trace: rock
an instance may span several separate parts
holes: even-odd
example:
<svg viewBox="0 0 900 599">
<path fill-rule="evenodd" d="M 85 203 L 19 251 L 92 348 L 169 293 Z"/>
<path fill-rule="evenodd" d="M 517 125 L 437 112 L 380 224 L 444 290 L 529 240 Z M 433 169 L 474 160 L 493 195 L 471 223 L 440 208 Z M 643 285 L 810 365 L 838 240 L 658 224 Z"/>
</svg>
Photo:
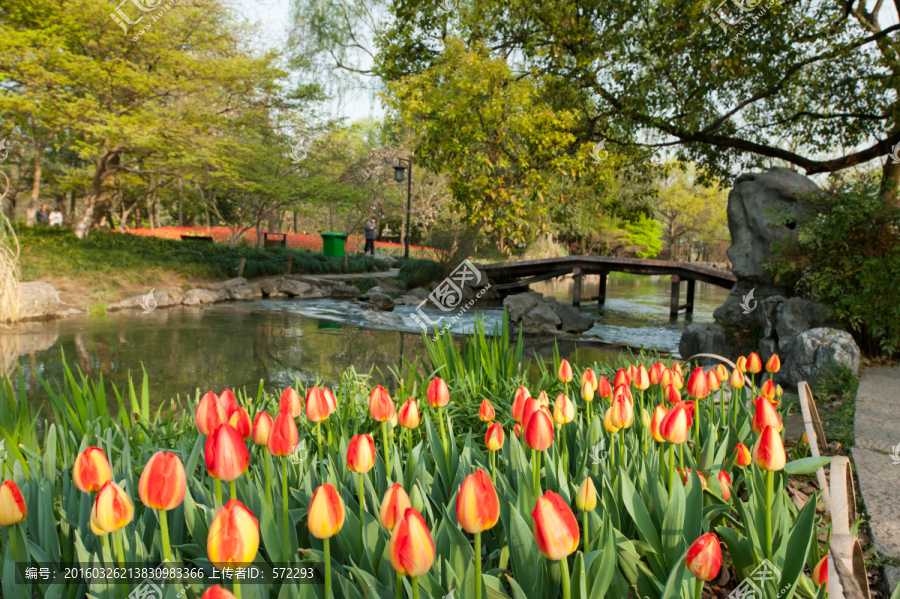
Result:
<svg viewBox="0 0 900 599">
<path fill-rule="evenodd" d="M 387 266 L 389 268 L 393 267 L 397 260 L 394 257 L 387 255 L 376 253 L 372 257 L 377 260 L 384 262 Z"/>
<path fill-rule="evenodd" d="M 424 289 L 420 288 L 414 288 L 414 289 L 407 291 L 405 295 L 414 297 L 421 301 L 429 297 L 430 293 Z"/>
<path fill-rule="evenodd" d="M 579 334 L 588 330 L 592 327 L 594 322 L 593 318 L 582 314 L 579 309 L 570 304 L 558 302 L 553 302 L 549 304 L 561 321 L 560 330 L 569 333 L 575 333 Z"/>
<path fill-rule="evenodd" d="M 348 285 L 341 281 L 333 286 L 330 291 L 330 296 L 335 299 L 355 299 L 359 294 L 359 290 L 354 286 Z"/>
<path fill-rule="evenodd" d="M 171 300 L 171 306 L 182 305 L 185 293 L 183 289 L 175 287 L 177 288 L 172 288 L 165 290 Z"/>
<path fill-rule="evenodd" d="M 540 297 L 535 297 L 534 293 L 524 293 L 520 294 L 508 296 L 503 300 L 503 305 L 508 311 L 510 322 L 518 322 L 522 320 L 524 316 L 537 306 L 540 302 Z"/>
<path fill-rule="evenodd" d="M 290 296 L 301 296 L 313 289 L 311 285 L 307 283 L 290 279 L 283 279 L 278 284 L 278 291 L 286 294 Z"/>
<path fill-rule="evenodd" d="M 107 308 L 108 312 L 130 309 L 140 309 L 148 313 L 157 308 L 165 308 L 183 304 L 184 292 L 179 289 L 164 290 L 158 291 L 153 289 L 146 294 L 128 298 L 117 303 L 110 304 Z"/>
<path fill-rule="evenodd" d="M 734 352 L 726 346 L 723 328 L 717 324 L 691 324 L 684 331 L 679 343 L 679 352 L 683 360 L 700 353 L 707 353 L 719 355 L 729 359 L 734 359 Z M 713 366 L 721 362 L 710 358 L 700 358 L 699 363 L 705 367 Z"/>
<path fill-rule="evenodd" d="M 229 295 L 224 290 L 214 291 L 200 288 L 188 290 L 185 294 L 183 303 L 187 306 L 195 306 L 220 302 L 227 300 Z"/>
<path fill-rule="evenodd" d="M 262 279 L 252 284 L 258 286 L 262 294 L 266 296 L 272 295 L 274 293 L 280 293 L 278 288 L 278 284 L 275 280 L 271 279 Z"/>
<path fill-rule="evenodd" d="M 381 285 L 376 285 L 368 290 L 365 294 L 373 293 L 377 293 L 382 294 L 386 293 L 385 292 Z"/>
<path fill-rule="evenodd" d="M 59 311 L 55 315 L 60 318 L 65 318 L 74 316 L 83 315 L 84 312 L 75 308 L 67 308 Z"/>
<path fill-rule="evenodd" d="M 548 304 L 542 303 L 536 303 L 535 306 L 524 315 L 521 320 L 523 326 L 542 329 L 557 329 L 561 323 L 560 319 L 554 311 Z"/>
<path fill-rule="evenodd" d="M 381 311 L 392 311 L 394 308 L 394 302 L 390 297 L 382 293 L 373 293 L 370 291 L 365 295 L 365 301 Z M 359 296 L 361 300 L 364 296 Z"/>
<path fill-rule="evenodd" d="M 250 301 L 262 296 L 261 289 L 258 296 L 252 287 L 248 284 L 238 285 L 229 287 L 223 290 L 227 294 L 230 299 L 235 300 Z"/>
<path fill-rule="evenodd" d="M 242 277 L 237 277 L 226 281 L 209 284 L 209 287 L 214 290 L 220 290 L 227 289 L 231 287 L 242 285 L 247 285 L 247 280 Z"/>
<path fill-rule="evenodd" d="M 811 329 L 821 327 L 827 323 L 827 308 L 820 304 L 799 298 L 790 298 L 778 304 L 776 308 L 775 336 L 778 341 L 778 346 L 783 348 L 788 346 L 798 335 Z"/>
<path fill-rule="evenodd" d="M 860 351 L 850 333 L 830 328 L 822 327 L 809 330 L 798 335 L 781 353 L 785 355 L 782 368 L 776 376 L 776 381 L 794 387 L 801 381 L 813 383 L 825 372 L 830 363 L 834 363 L 847 368 L 855 374 L 859 371 Z"/>
<path fill-rule="evenodd" d="M 19 284 L 19 292 L 20 296 L 17 320 L 33 320 L 54 318 L 60 305 L 60 299 L 58 293 L 52 284 L 40 281 L 24 282 Z"/>
</svg>

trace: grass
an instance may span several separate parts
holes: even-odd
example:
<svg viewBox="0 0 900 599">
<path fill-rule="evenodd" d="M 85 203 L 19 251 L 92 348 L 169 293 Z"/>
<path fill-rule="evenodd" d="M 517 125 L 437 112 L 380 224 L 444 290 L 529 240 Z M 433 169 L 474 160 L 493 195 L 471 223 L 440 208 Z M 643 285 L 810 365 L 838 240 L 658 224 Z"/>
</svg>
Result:
<svg viewBox="0 0 900 599">
<path fill-rule="evenodd" d="M 826 369 L 824 375 L 815 383 L 813 391 L 827 441 L 838 441 L 844 449 L 849 448 L 854 445 L 854 429 L 856 394 L 859 382 L 858 377 L 850 370 L 836 364 L 831 364 Z"/>
<path fill-rule="evenodd" d="M 439 281 L 444 278 L 444 270 L 442 265 L 435 261 L 424 259 L 409 258 L 409 259 L 398 259 L 400 272 L 397 278 L 406 285 L 406 289 L 411 289 L 424 286 L 435 281 Z"/>
<path fill-rule="evenodd" d="M 87 310 L 90 315 L 105 315 L 108 310 L 108 304 L 99 302 L 90 305 Z"/>
</svg>

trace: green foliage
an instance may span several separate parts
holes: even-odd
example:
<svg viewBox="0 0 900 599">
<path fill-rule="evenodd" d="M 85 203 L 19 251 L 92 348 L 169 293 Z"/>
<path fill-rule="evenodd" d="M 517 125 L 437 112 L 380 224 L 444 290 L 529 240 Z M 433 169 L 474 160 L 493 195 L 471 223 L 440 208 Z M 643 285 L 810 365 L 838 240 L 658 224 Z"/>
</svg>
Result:
<svg viewBox="0 0 900 599">
<path fill-rule="evenodd" d="M 890 355 L 900 350 L 900 304 L 896 300 L 896 284 L 900 277 L 900 208 L 880 201 L 878 184 L 868 176 L 855 179 L 838 180 L 827 190 L 800 198 L 806 212 L 805 219 L 797 231 L 797 240 L 773 244 L 776 254 L 768 265 L 776 280 L 793 285 L 797 295 L 831 306 L 831 314 L 851 330 L 863 350 L 871 354 L 880 352 Z"/>
<path fill-rule="evenodd" d="M 644 259 L 656 257 L 663 246 L 660 237 L 660 230 L 661 226 L 659 222 L 644 215 L 640 215 L 638 219 L 634 221 L 626 221 L 622 227 L 628 232 L 626 239 L 635 245 L 644 247 L 644 249 L 636 251 L 637 256 Z"/>
<path fill-rule="evenodd" d="M 853 372 L 844 366 L 832 362 L 826 366 L 823 375 L 812 385 L 827 442 L 837 441 L 845 448 L 853 447 L 854 441 L 855 406 L 859 379 Z"/>
<path fill-rule="evenodd" d="M 443 266 L 439 263 L 431 260 L 411 258 L 407 259 L 403 258 L 398 260 L 400 270 L 398 279 L 405 283 L 408 289 L 412 289 L 418 287 L 423 287 L 430 283 L 442 280 L 445 275 Z"/>
</svg>

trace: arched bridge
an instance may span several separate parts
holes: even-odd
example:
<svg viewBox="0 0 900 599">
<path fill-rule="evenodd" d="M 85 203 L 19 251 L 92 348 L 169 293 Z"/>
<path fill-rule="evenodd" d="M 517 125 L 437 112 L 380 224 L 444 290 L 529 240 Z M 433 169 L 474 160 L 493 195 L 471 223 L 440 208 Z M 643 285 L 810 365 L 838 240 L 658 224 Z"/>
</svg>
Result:
<svg viewBox="0 0 900 599">
<path fill-rule="evenodd" d="M 574 276 L 573 302 L 576 306 L 585 301 L 597 301 L 601 304 L 605 302 L 607 274 L 611 272 L 621 272 L 644 275 L 666 275 L 672 277 L 672 291 L 670 303 L 670 315 L 674 316 L 683 308 L 688 315 L 693 312 L 695 281 L 700 281 L 730 289 L 738 279 L 729 271 L 687 262 L 669 261 L 601 256 L 570 256 L 568 257 L 497 263 L 477 266 L 496 284 L 492 286 L 499 290 L 524 288 L 533 283 L 570 274 Z M 598 297 L 582 297 L 582 275 L 600 275 L 600 290 Z M 680 283 L 687 280 L 687 296 L 685 305 L 679 305 Z"/>
</svg>

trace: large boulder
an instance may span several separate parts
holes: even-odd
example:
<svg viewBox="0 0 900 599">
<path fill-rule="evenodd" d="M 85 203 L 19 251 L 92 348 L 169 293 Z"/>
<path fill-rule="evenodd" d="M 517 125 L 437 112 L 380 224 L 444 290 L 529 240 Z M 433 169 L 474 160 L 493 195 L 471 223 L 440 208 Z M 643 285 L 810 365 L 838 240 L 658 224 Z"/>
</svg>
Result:
<svg viewBox="0 0 900 599">
<path fill-rule="evenodd" d="M 428 298 L 430 294 L 428 291 L 422 288 L 416 288 L 407 291 L 406 295 L 416 298 L 420 301 Z"/>
<path fill-rule="evenodd" d="M 210 288 L 216 290 L 222 290 L 241 285 L 247 285 L 247 280 L 242 277 L 238 277 L 221 282 L 213 283 L 209 285 Z"/>
<path fill-rule="evenodd" d="M 60 299 L 57 291 L 52 284 L 40 281 L 19 283 L 19 301 L 18 320 L 35 320 L 55 318 L 60 304 Z"/>
<path fill-rule="evenodd" d="M 784 352 L 787 356 L 780 371 L 776 374 L 776 381 L 794 387 L 801 381 L 813 382 L 819 379 L 833 363 L 844 367 L 857 374 L 860 361 L 860 350 L 849 333 L 831 328 L 823 327 L 808 330 L 795 337 Z"/>
<path fill-rule="evenodd" d="M 185 294 L 183 302 L 185 306 L 198 306 L 225 301 L 229 299 L 226 290 L 220 290 L 216 291 L 200 288 L 188 290 Z"/>
<path fill-rule="evenodd" d="M 562 322 L 550 305 L 545 303 L 539 303 L 521 318 L 523 327 L 542 329 L 557 329 Z"/>
<path fill-rule="evenodd" d="M 553 302 L 548 304 L 561 321 L 559 328 L 563 332 L 580 334 L 590 329 L 593 325 L 594 321 L 592 317 L 582 314 L 579 309 L 570 304 L 559 302 Z"/>
<path fill-rule="evenodd" d="M 359 289 L 354 286 L 348 285 L 341 281 L 330 288 L 330 296 L 335 299 L 356 299 L 359 295 Z"/>
<path fill-rule="evenodd" d="M 522 320 L 524 316 L 537 306 L 541 301 L 542 296 L 539 293 L 529 292 L 516 295 L 507 296 L 503 301 L 503 305 L 507 310 L 511 322 L 517 322 Z"/>
<path fill-rule="evenodd" d="M 291 279 L 283 279 L 278 284 L 278 291 L 286 294 L 290 296 L 302 296 L 310 291 L 313 287 L 309 284 L 304 282 Z"/>
<path fill-rule="evenodd" d="M 382 293 L 368 291 L 370 292 L 359 296 L 359 299 L 366 302 L 381 311 L 392 311 L 394 308 L 394 303 L 390 297 Z"/>
<path fill-rule="evenodd" d="M 158 290 L 153 289 L 147 294 L 131 297 L 116 303 L 110 304 L 107 308 L 108 312 L 130 309 L 141 309 L 146 312 L 150 312 L 157 308 L 165 308 L 183 304 L 184 293 L 181 289 L 175 288 L 166 290 Z"/>
<path fill-rule="evenodd" d="M 235 300 L 248 301 L 256 299 L 258 297 L 262 297 L 261 289 L 257 297 L 257 292 L 250 284 L 243 284 L 229 287 L 223 290 L 228 294 L 229 299 Z"/>
<path fill-rule="evenodd" d="M 736 358 L 735 352 L 726 345 L 723 328 L 717 324 L 691 324 L 684 330 L 679 343 L 679 353 L 685 359 L 701 353 L 715 354 L 730 359 Z M 703 358 L 699 360 L 701 365 L 706 367 L 716 365 L 720 361 L 709 358 Z"/>
<path fill-rule="evenodd" d="M 252 284 L 257 286 L 263 295 L 268 296 L 279 293 L 278 284 L 275 280 L 271 279 L 262 279 Z"/>
</svg>

